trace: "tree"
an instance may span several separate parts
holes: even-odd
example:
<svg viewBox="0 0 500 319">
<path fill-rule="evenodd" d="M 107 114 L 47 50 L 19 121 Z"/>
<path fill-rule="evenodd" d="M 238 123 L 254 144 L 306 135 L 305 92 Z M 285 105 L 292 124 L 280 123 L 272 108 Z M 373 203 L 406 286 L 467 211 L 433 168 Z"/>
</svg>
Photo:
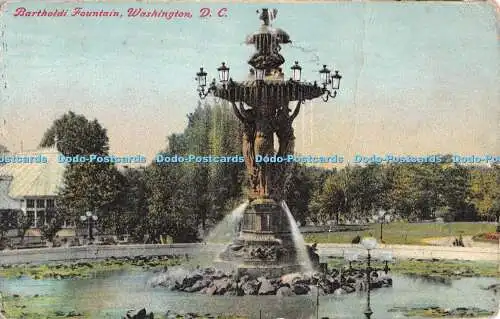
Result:
<svg viewBox="0 0 500 319">
<path fill-rule="evenodd" d="M 147 222 L 145 228 L 153 240 L 157 241 L 161 235 L 168 235 L 176 241 L 183 240 L 193 241 L 197 239 L 198 228 L 206 230 L 210 224 L 218 222 L 225 214 L 229 206 L 239 199 L 242 193 L 242 177 L 244 173 L 244 164 L 240 163 L 193 162 L 162 165 L 164 164 L 153 164 L 146 169 L 146 188 L 148 207 Z M 212 105 L 199 103 L 196 109 L 187 116 L 188 123 L 183 133 L 170 135 L 167 139 L 168 144 L 162 155 L 167 156 L 187 156 L 191 155 L 198 156 L 227 157 L 241 154 L 241 126 L 238 120 L 227 105 L 223 104 Z"/>
<path fill-rule="evenodd" d="M 145 235 L 149 235 L 149 241 L 159 243 L 161 237 L 168 235 L 176 242 L 192 242 L 197 240 L 197 217 L 192 208 L 194 203 L 191 200 L 187 193 L 190 187 L 186 183 L 186 175 L 180 164 L 174 165 L 175 164 L 164 165 L 152 164 L 146 171 L 146 187 L 148 195 L 148 203 L 149 211 L 147 220 L 145 226 Z"/>
<path fill-rule="evenodd" d="M 24 243 L 24 238 L 26 234 L 26 233 L 32 225 L 32 220 L 26 215 L 21 211 L 18 212 L 17 222 L 18 236 L 19 236 L 21 240 L 20 242 L 22 246 Z"/>
<path fill-rule="evenodd" d="M 137 169 L 131 168 L 127 168 L 123 174 L 124 181 L 124 185 L 120 204 L 119 215 L 115 216 L 117 220 L 115 232 L 118 234 L 130 234 L 135 241 L 142 241 L 146 232 L 147 220 L 149 214 L 148 203 L 148 199 L 146 185 L 146 174 L 145 170 L 141 168 Z"/>
<path fill-rule="evenodd" d="M 226 210 L 228 210 L 228 204 L 241 199 L 245 170 L 244 163 L 211 163 L 198 168 L 207 168 L 208 199 L 208 213 L 206 217 L 210 223 L 218 222 L 223 217 Z M 241 155 L 242 151 L 242 126 L 227 103 L 211 105 L 204 105 L 208 112 L 206 116 L 207 120 L 205 125 L 208 129 L 208 149 L 206 149 L 207 154 L 215 156 L 234 156 Z M 233 206 L 229 210 L 233 210 Z"/>
<path fill-rule="evenodd" d="M 382 209 L 386 209 L 388 207 L 386 198 L 389 185 L 386 173 L 382 166 L 377 164 L 371 164 L 363 167 L 359 166 L 351 168 L 347 184 L 348 186 L 348 202 L 351 206 L 351 212 L 356 218 L 368 220 L 374 215 L 375 211 Z"/>
<path fill-rule="evenodd" d="M 416 182 L 416 172 L 413 166 L 409 165 L 392 164 L 387 166 L 387 173 L 391 182 L 391 187 L 388 193 L 388 201 L 390 206 L 394 211 L 395 214 L 403 218 L 411 220 L 417 218 L 417 203 L 419 199 L 419 188 Z"/>
<path fill-rule="evenodd" d="M 441 167 L 440 178 L 441 180 L 438 186 L 439 198 L 437 201 L 437 205 L 441 205 L 447 207 L 450 214 L 452 214 L 457 220 L 476 220 L 476 215 L 474 209 L 470 206 L 471 200 L 471 192 L 470 181 L 471 183 L 470 169 L 462 165 L 455 164 L 453 165 L 444 165 Z"/>
<path fill-rule="evenodd" d="M 61 230 L 64 223 L 65 218 L 65 214 L 59 209 L 52 209 L 47 211 L 47 223 L 42 226 L 40 230 L 43 238 L 49 242 L 53 242 L 56 235 L 59 230 Z"/>
<path fill-rule="evenodd" d="M 113 212 L 119 200 L 121 191 L 122 177 L 113 164 L 103 163 L 71 163 L 67 166 L 64 176 L 64 186 L 61 191 L 58 203 L 68 217 L 75 219 L 85 211 L 97 212 L 103 225 L 109 228 L 113 223 Z M 40 144 L 41 148 L 52 146 L 57 142 L 58 151 L 67 156 L 84 155 L 107 155 L 109 150 L 107 131 L 100 124 L 96 119 L 90 121 L 82 115 L 78 115 L 70 111 L 55 121 L 45 133 Z"/>
<path fill-rule="evenodd" d="M 342 174 L 335 173 L 327 177 L 322 187 L 317 189 L 317 190 L 312 197 L 310 205 L 310 209 L 317 218 L 314 219 L 324 221 L 331 220 L 334 215 L 337 225 L 340 221 L 340 215 L 342 212 L 345 217 L 348 213 L 348 207 L 346 206 L 347 200 L 347 193 L 345 185 L 343 185 Z"/>
<path fill-rule="evenodd" d="M 471 170 L 470 187 L 471 201 L 478 213 L 481 219 L 486 220 L 498 219 L 500 212 L 500 204 L 499 206 L 500 198 L 499 194 L 500 184 L 500 171 L 497 166 L 492 168 L 480 167 L 476 167 Z"/>
<path fill-rule="evenodd" d="M 58 151 L 67 156 L 98 154 L 107 154 L 109 150 L 109 141 L 106 129 L 103 128 L 96 119 L 89 121 L 85 116 L 76 114 L 71 111 L 54 121 L 52 125 L 44 134 L 39 147 L 49 147 L 54 146 L 57 139 L 57 145 Z"/>
<path fill-rule="evenodd" d="M 317 168 L 305 166 L 297 163 L 294 163 L 289 166 L 285 176 L 283 188 L 283 199 L 287 204 L 296 220 L 305 225 L 307 217 L 310 215 L 309 208 L 309 202 L 311 201 L 316 183 L 321 181 L 322 177 Z"/>
<path fill-rule="evenodd" d="M 123 181 L 123 177 L 114 166 L 110 164 L 94 163 L 77 163 L 67 167 L 64 176 L 64 187 L 61 191 L 58 205 L 71 217 L 75 219 L 84 212 L 89 211 L 97 213 L 101 221 L 100 223 L 110 228 L 113 226 L 110 217 L 108 213 L 117 207 L 120 203 Z"/>
<path fill-rule="evenodd" d="M 0 240 L 5 240 L 6 235 L 9 230 L 17 229 L 18 223 L 18 216 L 23 212 L 15 209 L 3 209 L 1 210 L 0 211 Z"/>
</svg>

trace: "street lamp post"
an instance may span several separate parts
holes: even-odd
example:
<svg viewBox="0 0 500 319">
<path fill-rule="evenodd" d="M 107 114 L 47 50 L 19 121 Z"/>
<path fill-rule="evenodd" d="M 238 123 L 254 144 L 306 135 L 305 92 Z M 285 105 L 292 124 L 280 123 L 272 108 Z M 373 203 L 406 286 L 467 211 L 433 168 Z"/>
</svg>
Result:
<svg viewBox="0 0 500 319">
<path fill-rule="evenodd" d="M 388 252 L 382 255 L 381 260 L 384 261 L 385 265 L 383 269 L 376 268 L 372 268 L 371 263 L 372 259 L 371 250 L 375 249 L 377 245 L 376 239 L 372 237 L 366 237 L 361 240 L 361 244 L 367 251 L 367 262 L 366 267 L 364 270 L 366 274 L 367 286 L 367 298 L 366 307 L 364 313 L 367 319 L 371 319 L 373 312 L 371 308 L 371 275 L 373 271 L 384 271 L 386 275 L 390 270 L 388 265 L 389 261 L 392 261 L 392 255 Z M 350 254 L 345 256 L 345 258 L 349 263 L 349 269 L 353 271 L 352 263 L 358 259 L 358 254 Z"/>
<path fill-rule="evenodd" d="M 85 214 L 80 216 L 80 220 L 83 222 L 87 221 L 88 233 L 89 237 L 89 241 L 91 241 L 95 238 L 93 238 L 92 229 L 92 223 L 97 221 L 98 220 L 98 216 L 94 214 L 90 211 L 87 211 Z"/>
<path fill-rule="evenodd" d="M 391 218 L 391 216 L 384 210 L 380 210 L 378 213 L 378 221 L 380 224 L 380 242 L 383 243 L 383 224 L 385 223 L 389 223 Z"/>
<path fill-rule="evenodd" d="M 367 283 L 367 290 L 368 288 L 367 297 L 367 301 L 366 308 L 364 313 L 367 319 L 370 319 L 373 313 L 371 309 L 370 301 L 371 287 L 371 274 L 372 270 L 371 265 L 371 250 L 376 248 L 377 244 L 376 238 L 368 237 L 367 238 L 363 238 L 361 241 L 361 245 L 366 249 L 368 254 L 367 257 L 367 265 L 366 269 Z"/>
</svg>

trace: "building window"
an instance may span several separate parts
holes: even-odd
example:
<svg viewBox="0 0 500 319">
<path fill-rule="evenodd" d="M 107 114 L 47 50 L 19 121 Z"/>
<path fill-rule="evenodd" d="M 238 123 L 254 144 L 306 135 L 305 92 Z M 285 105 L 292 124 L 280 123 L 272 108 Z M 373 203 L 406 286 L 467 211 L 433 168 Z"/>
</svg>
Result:
<svg viewBox="0 0 500 319">
<path fill-rule="evenodd" d="M 45 212 L 45 217 L 46 223 L 50 223 L 50 222 L 53 217 L 53 212 L 50 210 L 49 210 Z"/>
<path fill-rule="evenodd" d="M 55 207 L 54 202 L 54 200 L 52 199 L 47 199 L 46 202 L 46 207 L 49 208 L 53 208 Z"/>
<path fill-rule="evenodd" d="M 36 200 L 36 208 L 45 208 L 45 200 L 41 199 L 37 199 L 39 200 Z"/>
<path fill-rule="evenodd" d="M 36 227 L 35 222 L 36 222 L 35 219 L 35 211 L 27 211 L 26 213 L 28 217 L 28 219 L 31 223 L 31 227 Z"/>
<path fill-rule="evenodd" d="M 34 198 L 36 199 L 26 199 L 26 213 L 29 217 L 32 223 L 31 227 L 36 228 L 41 227 L 49 222 L 52 215 L 47 214 L 47 210 L 50 211 L 55 208 L 55 199 L 40 199 Z"/>
<path fill-rule="evenodd" d="M 45 215 L 45 211 L 41 210 L 43 211 L 37 211 L 36 215 L 37 217 L 37 226 L 40 227 L 46 224 Z"/>
<path fill-rule="evenodd" d="M 26 207 L 29 208 L 34 208 L 35 206 L 35 200 L 31 199 L 28 199 L 27 202 Z"/>
</svg>

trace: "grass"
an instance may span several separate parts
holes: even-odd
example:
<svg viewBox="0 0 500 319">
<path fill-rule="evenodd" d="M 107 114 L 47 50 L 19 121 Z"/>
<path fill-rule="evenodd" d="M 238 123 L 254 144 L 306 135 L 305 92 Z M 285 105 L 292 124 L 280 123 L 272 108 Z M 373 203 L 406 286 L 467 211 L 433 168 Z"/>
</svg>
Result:
<svg viewBox="0 0 500 319">
<path fill-rule="evenodd" d="M 389 312 L 399 312 L 403 313 L 407 317 L 412 317 L 419 316 L 417 317 L 436 318 L 451 317 L 455 318 L 459 316 L 461 317 L 474 318 L 488 316 L 493 314 L 493 312 L 486 310 L 475 308 L 458 308 L 454 310 L 450 309 L 445 309 L 435 306 L 429 307 L 395 307 L 390 309 Z"/>
<path fill-rule="evenodd" d="M 58 309 L 53 306 L 57 300 L 57 297 L 51 296 L 40 296 L 38 295 L 30 296 L 8 295 L 6 296 L 2 296 L 3 305 L 5 312 L 9 319 L 59 319 L 63 318 L 72 319 L 86 319 L 95 318 L 95 314 L 83 313 L 79 312 L 67 307 L 64 309 Z M 224 319 L 246 319 L 246 317 L 234 316 L 215 316 L 209 317 L 206 315 L 199 315 L 199 319 L 209 318 Z M 167 316 L 155 314 L 155 318 L 165 318 Z M 189 316 L 179 315 L 175 318 L 192 318 Z"/>
<path fill-rule="evenodd" d="M 141 259 L 132 259 L 128 260 L 118 259 L 110 259 L 102 261 L 90 262 L 83 262 L 43 265 L 26 265 L 4 266 L 0 268 L 0 277 L 15 278 L 19 278 L 25 276 L 35 279 L 45 279 L 54 278 L 58 279 L 79 278 L 89 278 L 101 273 L 120 270 L 141 269 L 151 269 L 180 264 L 181 258 L 152 258 L 147 260 Z"/>
<path fill-rule="evenodd" d="M 408 260 L 399 260 L 389 266 L 391 273 L 395 273 L 418 277 L 455 279 L 462 277 L 496 277 L 498 274 L 498 265 L 493 262 L 460 261 L 452 260 L 420 260 L 410 259 Z M 341 258 L 331 258 L 328 262 L 330 268 L 339 268 L 348 264 Z M 356 262 L 351 265 L 357 268 L 362 268 L 366 266 L 361 262 Z M 374 262 L 372 267 L 383 268 L 383 263 Z"/>
<path fill-rule="evenodd" d="M 435 238 L 453 236 L 473 236 L 485 233 L 495 232 L 495 225 L 491 224 L 462 222 L 450 223 L 398 223 L 383 224 L 383 241 L 387 244 L 427 245 L 429 245 L 421 240 L 427 238 Z M 376 238 L 380 238 L 380 224 L 374 224 L 368 230 L 362 231 L 350 231 L 340 232 L 318 233 L 304 234 L 304 238 L 306 242 L 329 243 L 350 243 L 354 237 L 359 235 L 360 237 L 372 235 Z"/>
<path fill-rule="evenodd" d="M 85 314 L 79 313 L 73 310 L 59 310 L 55 309 L 51 306 L 57 298 L 55 297 L 33 295 L 35 296 L 28 296 L 11 295 L 7 296 L 2 296 L 2 301 L 6 316 L 10 319 L 53 319 L 68 318 L 79 319 L 86 318 Z"/>
</svg>

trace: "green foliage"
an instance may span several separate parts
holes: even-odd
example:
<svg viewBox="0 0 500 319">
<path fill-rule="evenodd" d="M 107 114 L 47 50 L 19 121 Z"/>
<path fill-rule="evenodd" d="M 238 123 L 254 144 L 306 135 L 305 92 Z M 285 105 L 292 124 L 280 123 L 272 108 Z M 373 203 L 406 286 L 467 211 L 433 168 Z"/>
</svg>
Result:
<svg viewBox="0 0 500 319">
<path fill-rule="evenodd" d="M 116 224 L 116 209 L 121 199 L 123 177 L 112 164 L 96 163 L 72 163 L 67 166 L 64 176 L 64 186 L 61 190 L 57 206 L 61 208 L 68 219 L 75 219 L 86 211 L 92 211 L 98 213 L 100 220 L 100 224 L 109 229 Z M 66 156 L 85 155 L 107 155 L 109 150 L 107 132 L 97 120 L 89 121 L 85 116 L 76 114 L 70 111 L 55 121 L 51 127 L 46 131 L 40 143 L 40 147 L 49 147 L 57 143 L 58 150 Z M 48 235 L 52 235 L 52 230 L 48 229 Z"/>
<path fill-rule="evenodd" d="M 14 209 L 3 209 L 1 210 L 0 211 L 0 240 L 4 239 L 8 231 L 13 229 L 17 229 L 19 224 L 19 219 L 21 215 L 23 215 L 22 211 Z"/>
<path fill-rule="evenodd" d="M 197 217 L 192 208 L 194 204 L 190 199 L 188 188 L 182 185 L 185 185 L 187 176 L 181 166 L 171 165 L 159 165 L 153 164 L 146 170 L 147 189 L 149 206 L 149 212 L 144 226 L 145 234 L 149 235 L 150 242 L 159 243 L 162 236 L 168 235 L 176 242 L 191 242 L 197 239 Z"/>
<path fill-rule="evenodd" d="M 63 213 L 60 209 L 53 209 L 46 212 L 47 219 L 47 223 L 41 227 L 41 233 L 43 238 L 52 243 L 57 233 L 62 227 L 64 223 L 65 217 Z"/>
<path fill-rule="evenodd" d="M 113 210 L 119 204 L 123 181 L 123 177 L 113 165 L 98 163 L 77 163 L 67 167 L 64 176 L 65 183 L 64 187 L 61 191 L 60 201 L 57 206 L 64 208 L 70 217 L 76 218 L 86 211 L 98 212 L 97 213 L 104 223 L 107 217 L 107 213 Z"/>
<path fill-rule="evenodd" d="M 378 165 L 369 165 L 365 167 L 357 166 L 352 167 L 348 166 L 342 169 L 335 171 L 327 177 L 321 188 L 317 189 L 310 204 L 310 208 L 314 213 L 315 219 L 323 222 L 334 219 L 338 223 L 342 220 L 353 218 L 363 220 L 376 210 L 384 208 L 388 209 L 387 193 L 389 186 L 389 181 L 386 172 L 382 166 Z"/>
<path fill-rule="evenodd" d="M 495 232 L 495 226 L 491 224 L 483 223 L 462 222 L 444 223 L 416 223 L 392 222 L 383 226 L 383 239 L 386 244 L 429 245 L 432 243 L 429 239 L 462 235 L 463 236 L 473 236 L 484 233 Z M 329 243 L 350 243 L 354 237 L 359 235 L 361 237 L 372 236 L 376 238 L 380 238 L 380 226 L 377 224 L 373 224 L 364 230 L 355 230 L 308 234 L 304 235 L 306 242 Z"/>
<path fill-rule="evenodd" d="M 170 236 L 175 242 L 182 241 L 195 241 L 198 236 L 198 228 L 205 230 L 209 225 L 220 220 L 228 210 L 228 203 L 233 203 L 235 198 L 240 198 L 242 193 L 241 184 L 244 168 L 243 163 L 179 163 L 162 165 L 154 164 L 147 168 L 145 183 L 148 208 L 148 214 L 145 222 L 142 226 L 152 242 L 159 242 L 161 236 Z M 200 103 L 193 113 L 188 115 L 188 125 L 182 134 L 174 134 L 168 137 L 168 146 L 165 151 L 164 155 L 231 156 L 241 154 L 241 128 L 237 119 L 225 104 L 209 105 Z"/>
<path fill-rule="evenodd" d="M 113 212 L 113 217 L 115 228 L 114 234 L 130 234 L 134 240 L 142 242 L 146 231 L 146 223 L 145 222 L 148 217 L 148 196 L 146 188 L 146 174 L 145 170 L 141 168 L 139 169 L 127 168 L 123 174 L 123 190 L 121 196 L 121 200 L 119 204 L 119 209 L 115 212 Z"/>
<path fill-rule="evenodd" d="M 90 121 L 82 115 L 78 115 L 70 111 L 58 119 L 54 121 L 53 125 L 46 131 L 40 143 L 40 147 L 50 147 L 54 145 L 57 138 L 57 147 L 60 152 L 67 156 L 98 154 L 107 154 L 109 149 L 107 131 L 99 124 L 97 120 Z"/>
<path fill-rule="evenodd" d="M 471 194 L 471 201 L 476 209 L 478 214 L 483 219 L 492 220 L 499 217 L 500 213 L 500 170 L 496 167 L 491 169 L 479 168 L 474 168 L 471 173 L 471 186 L 470 190 Z"/>
<path fill-rule="evenodd" d="M 306 218 L 310 215 L 309 208 L 309 203 L 314 196 L 313 192 L 317 185 L 322 183 L 326 179 L 327 173 L 323 170 L 319 168 L 311 167 L 294 163 L 288 169 L 283 187 L 283 197 L 290 209 L 295 219 L 302 224 L 306 223 Z"/>
<path fill-rule="evenodd" d="M 32 225 L 32 220 L 26 215 L 21 211 L 18 212 L 17 227 L 18 231 L 18 235 L 21 239 L 21 243 L 25 242 L 24 241 L 24 238 L 26 233 Z"/>
<path fill-rule="evenodd" d="M 139 258 L 131 259 L 124 259 L 116 258 L 96 261 L 82 262 L 84 261 L 58 264 L 31 265 L 27 267 L 26 265 L 17 265 L 0 267 L 0 276 L 8 278 L 17 278 L 21 276 L 26 276 L 36 280 L 53 279 L 78 279 L 95 277 L 96 274 L 119 270 L 128 270 L 140 267 L 144 269 L 161 268 L 168 266 L 172 266 L 179 265 L 182 261 L 180 257 L 170 256 L 162 257 Z"/>
<path fill-rule="evenodd" d="M 397 164 L 360 167 L 356 167 L 350 177 L 350 182 L 355 185 L 352 190 L 354 195 L 354 202 L 353 206 L 365 216 L 368 212 L 380 209 L 387 210 L 404 219 L 412 221 L 430 219 L 440 215 L 449 215 L 458 220 L 474 220 L 475 212 L 471 204 L 471 189 L 470 176 L 472 168 L 448 163 L 435 164 L 426 163 L 424 164 Z M 490 169 L 488 174 L 492 173 Z"/>
</svg>

